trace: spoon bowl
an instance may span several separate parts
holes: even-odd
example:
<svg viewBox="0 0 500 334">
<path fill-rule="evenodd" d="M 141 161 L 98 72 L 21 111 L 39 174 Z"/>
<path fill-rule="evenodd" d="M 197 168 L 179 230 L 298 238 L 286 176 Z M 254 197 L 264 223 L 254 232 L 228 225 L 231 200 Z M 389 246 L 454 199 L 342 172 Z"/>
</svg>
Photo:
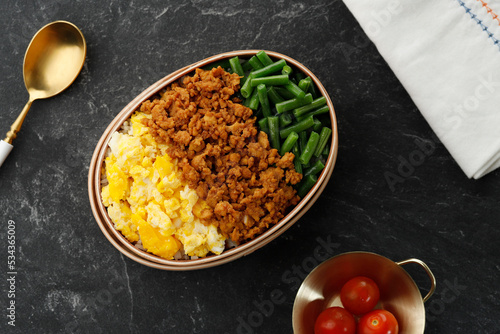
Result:
<svg viewBox="0 0 500 334">
<path fill-rule="evenodd" d="M 28 47 L 24 58 L 23 75 L 26 88 L 29 94 L 29 100 L 12 126 L 5 139 L 0 142 L 0 167 L 12 149 L 12 142 L 16 137 L 29 110 L 33 101 L 51 97 L 60 93 L 72 84 L 82 69 L 86 55 L 86 43 L 82 32 L 72 23 L 65 21 L 55 21 L 44 26 L 35 34 Z"/>
<path fill-rule="evenodd" d="M 41 99 L 51 97 L 65 90 L 76 78 L 83 66 L 86 52 L 86 44 L 82 32 L 74 25 L 65 21 L 57 21 L 49 24 L 40 29 L 34 37 L 28 47 L 24 60 L 24 81 L 30 96 L 30 100 Z"/>
</svg>

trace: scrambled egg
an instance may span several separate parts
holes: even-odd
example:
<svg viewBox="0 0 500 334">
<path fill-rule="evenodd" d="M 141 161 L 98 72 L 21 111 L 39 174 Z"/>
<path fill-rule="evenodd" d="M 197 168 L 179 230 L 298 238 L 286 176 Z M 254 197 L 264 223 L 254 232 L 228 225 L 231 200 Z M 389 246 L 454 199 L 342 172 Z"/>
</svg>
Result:
<svg viewBox="0 0 500 334">
<path fill-rule="evenodd" d="M 225 238 L 220 234 L 215 226 L 206 226 L 200 222 L 199 217 L 202 210 L 208 207 L 205 201 L 199 198 L 196 192 L 180 182 L 176 163 L 166 154 L 167 146 L 156 142 L 140 119 L 151 116 L 137 111 L 130 119 L 131 129 L 126 133 L 115 132 L 109 142 L 110 154 L 105 160 L 105 174 L 108 184 L 102 188 L 102 199 L 116 228 L 132 243 L 140 242 L 147 251 L 167 259 L 173 259 L 175 255 L 184 253 L 189 256 L 204 257 L 209 253 L 220 254 L 224 250 Z"/>
</svg>

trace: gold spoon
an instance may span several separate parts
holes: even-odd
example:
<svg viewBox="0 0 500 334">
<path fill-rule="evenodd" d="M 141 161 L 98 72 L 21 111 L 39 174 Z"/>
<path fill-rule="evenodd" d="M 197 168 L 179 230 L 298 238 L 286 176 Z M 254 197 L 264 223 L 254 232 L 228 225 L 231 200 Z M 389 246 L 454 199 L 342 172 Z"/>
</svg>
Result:
<svg viewBox="0 0 500 334">
<path fill-rule="evenodd" d="M 74 24 L 64 21 L 55 21 L 44 26 L 35 34 L 28 47 L 24 59 L 23 73 L 25 85 L 29 94 L 29 100 L 7 134 L 6 138 L 0 142 L 0 167 L 13 148 L 12 142 L 16 137 L 29 110 L 34 100 L 48 98 L 60 93 L 73 83 L 83 67 L 86 55 L 86 43 L 83 34 Z"/>
</svg>

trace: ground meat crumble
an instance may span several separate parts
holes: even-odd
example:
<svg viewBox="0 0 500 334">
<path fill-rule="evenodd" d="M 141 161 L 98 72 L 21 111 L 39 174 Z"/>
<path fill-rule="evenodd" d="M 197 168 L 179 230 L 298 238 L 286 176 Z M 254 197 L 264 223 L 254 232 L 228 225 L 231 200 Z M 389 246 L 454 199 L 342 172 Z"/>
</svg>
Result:
<svg viewBox="0 0 500 334">
<path fill-rule="evenodd" d="M 283 218 L 289 208 L 297 204 L 300 199 L 292 186 L 301 180 L 302 175 L 295 171 L 293 162 L 294 156 L 291 152 L 281 157 L 276 149 L 271 149 L 266 133 L 258 131 L 252 110 L 240 104 L 238 99 L 233 97 L 235 92 L 239 89 L 240 79 L 237 74 L 230 74 L 219 67 L 209 70 L 196 69 L 194 76 L 188 76 L 170 85 L 160 98 L 145 101 L 139 109 L 153 116 L 143 121 L 157 141 L 169 144 L 168 154 L 177 160 L 181 173 L 180 177 L 206 201 L 210 208 L 203 211 L 201 221 L 205 224 L 215 224 L 225 236 L 230 238 L 237 244 L 253 239 Z"/>
</svg>

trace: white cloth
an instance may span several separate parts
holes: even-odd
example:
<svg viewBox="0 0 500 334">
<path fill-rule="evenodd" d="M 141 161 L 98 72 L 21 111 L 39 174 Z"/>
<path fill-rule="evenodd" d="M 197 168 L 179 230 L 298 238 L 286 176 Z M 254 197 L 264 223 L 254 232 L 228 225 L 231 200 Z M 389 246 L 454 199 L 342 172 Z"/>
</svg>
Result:
<svg viewBox="0 0 500 334">
<path fill-rule="evenodd" d="M 347 6 L 405 88 L 420 111 L 436 134 L 465 173 L 470 178 L 479 178 L 500 166 L 500 16 L 500 0 L 343 0 Z"/>
</svg>

